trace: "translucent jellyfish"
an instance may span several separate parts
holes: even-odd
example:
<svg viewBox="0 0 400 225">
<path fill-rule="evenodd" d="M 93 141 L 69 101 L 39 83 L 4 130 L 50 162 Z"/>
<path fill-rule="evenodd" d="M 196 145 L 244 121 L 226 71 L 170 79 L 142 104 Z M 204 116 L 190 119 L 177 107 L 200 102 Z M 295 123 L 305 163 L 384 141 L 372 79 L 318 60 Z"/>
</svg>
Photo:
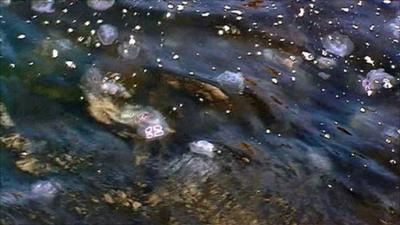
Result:
<svg viewBox="0 0 400 225">
<path fill-rule="evenodd" d="M 31 9 L 37 12 L 42 13 L 53 13 L 55 10 L 54 5 L 55 1 L 53 0 L 32 0 L 31 5 Z"/>
<path fill-rule="evenodd" d="M 126 41 L 122 43 L 118 46 L 118 51 L 121 57 L 122 57 L 125 59 L 136 59 L 138 56 L 140 52 L 140 48 L 137 44 L 135 39 L 134 39 L 133 35 L 131 35 L 129 41 Z"/>
<path fill-rule="evenodd" d="M 118 30 L 115 26 L 107 24 L 102 24 L 97 31 L 97 35 L 100 41 L 103 45 L 111 45 L 118 37 Z"/>
<path fill-rule="evenodd" d="M 5 7 L 10 5 L 11 4 L 11 0 L 0 0 L 0 7 Z"/>
<path fill-rule="evenodd" d="M 73 49 L 73 44 L 70 40 L 66 39 L 62 39 L 54 40 L 53 39 L 47 40 L 46 39 L 42 41 L 42 43 L 38 46 L 37 50 L 40 55 L 49 57 L 48 56 L 52 57 L 65 54 L 69 51 Z"/>
<path fill-rule="evenodd" d="M 234 73 L 236 72 L 225 71 L 225 72 L 219 75 L 216 79 L 216 80 L 222 87 L 228 91 L 237 92 L 243 92 L 245 86 L 244 79 L 242 73 Z"/>
<path fill-rule="evenodd" d="M 323 72 L 319 72 L 318 75 L 320 77 L 325 80 L 328 80 L 329 79 L 331 75 Z"/>
<path fill-rule="evenodd" d="M 120 84 L 114 82 L 108 81 L 104 82 L 103 83 L 101 86 L 101 88 L 103 92 L 103 93 L 116 96 L 126 97 L 130 97 L 130 94 L 126 91 L 125 87 Z"/>
<path fill-rule="evenodd" d="M 390 31 L 393 35 L 396 38 L 400 38 L 400 15 L 398 15 L 395 19 L 391 20 L 388 24 L 388 27 Z"/>
<path fill-rule="evenodd" d="M 82 87 L 84 90 L 86 95 L 89 96 L 98 96 L 98 97 L 104 94 L 108 95 L 112 95 L 118 97 L 122 97 L 126 98 L 131 97 L 131 96 L 124 86 L 112 80 L 108 80 L 100 70 L 94 67 L 90 68 L 89 68 L 85 75 L 82 78 Z"/>
<path fill-rule="evenodd" d="M 208 157 L 213 158 L 215 155 L 215 146 L 211 143 L 205 140 L 198 140 L 200 141 L 196 141 L 189 144 L 189 147 L 191 152 L 207 156 Z"/>
<path fill-rule="evenodd" d="M 136 122 L 138 126 L 137 131 L 138 135 L 149 140 L 158 139 L 165 136 L 169 133 L 170 130 L 165 120 L 161 114 L 157 111 L 148 108 L 139 112 L 135 118 L 135 122 Z"/>
<path fill-rule="evenodd" d="M 59 183 L 52 181 L 40 181 L 32 185 L 31 190 L 31 197 L 34 198 L 45 198 L 50 199 L 54 198 L 61 188 L 61 186 Z"/>
<path fill-rule="evenodd" d="M 118 122 L 131 126 L 136 127 L 136 131 L 139 136 L 148 140 L 152 140 L 159 139 L 167 135 L 173 131 L 169 127 L 167 123 L 161 113 L 150 107 L 144 107 L 137 105 L 138 106 L 126 105 L 121 109 L 120 117 Z"/>
<path fill-rule="evenodd" d="M 382 69 L 372 70 L 367 74 L 365 79 L 362 80 L 362 86 L 369 96 L 373 94 L 377 91 L 383 88 L 385 89 L 389 89 L 393 87 L 396 83 L 396 79 L 391 75 L 387 73 L 381 68 Z"/>
<path fill-rule="evenodd" d="M 327 69 L 332 67 L 336 65 L 336 61 L 334 59 L 325 57 L 319 57 L 317 58 L 318 66 L 319 68 L 323 69 Z"/>
<path fill-rule="evenodd" d="M 322 43 L 324 48 L 329 52 L 338 56 L 344 57 L 345 56 L 350 54 L 354 49 L 354 45 L 350 38 L 346 35 L 343 35 L 337 32 L 333 32 L 335 33 L 330 34 L 323 38 Z"/>
<path fill-rule="evenodd" d="M 290 69 L 295 67 L 302 63 L 302 59 L 300 57 L 296 57 L 289 54 L 285 52 L 280 52 L 275 49 L 270 49 L 268 48 L 263 50 L 263 55 L 264 57 L 268 62 L 277 64 L 282 65 Z"/>
<path fill-rule="evenodd" d="M 91 8 L 98 11 L 104 11 L 110 8 L 114 5 L 115 1 L 116 0 L 87 0 L 87 5 Z"/>
</svg>

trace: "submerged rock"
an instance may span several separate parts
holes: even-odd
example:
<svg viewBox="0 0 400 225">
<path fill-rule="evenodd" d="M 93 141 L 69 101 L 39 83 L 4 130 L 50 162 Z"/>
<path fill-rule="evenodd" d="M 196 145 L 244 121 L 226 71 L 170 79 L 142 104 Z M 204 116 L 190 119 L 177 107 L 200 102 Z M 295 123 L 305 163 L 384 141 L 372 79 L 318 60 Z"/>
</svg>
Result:
<svg viewBox="0 0 400 225">
<path fill-rule="evenodd" d="M 118 37 L 118 30 L 115 26 L 108 24 L 102 24 L 97 31 L 97 35 L 100 41 L 103 45 L 110 45 L 114 43 L 114 42 Z"/>
<path fill-rule="evenodd" d="M 186 90 L 189 94 L 197 96 L 199 96 L 211 102 L 226 102 L 230 99 L 229 98 L 221 89 L 211 84 L 196 80 L 197 79 L 185 79 L 177 76 L 167 75 L 163 75 L 162 78 L 164 82 L 176 89 L 182 89 Z"/>
<path fill-rule="evenodd" d="M 55 12 L 54 3 L 56 2 L 53 0 L 32 0 L 31 5 L 31 9 L 37 12 L 42 13 L 51 13 Z"/>
<path fill-rule="evenodd" d="M 220 167 L 218 163 L 208 157 L 202 157 L 197 154 L 189 154 L 187 153 L 171 161 L 167 166 L 163 168 L 163 173 L 167 176 L 174 176 L 178 177 L 184 181 L 198 181 L 207 179 L 210 176 L 216 174 L 220 171 Z"/>
<path fill-rule="evenodd" d="M 345 56 L 349 55 L 354 49 L 354 45 L 350 38 L 346 35 L 341 34 L 337 32 L 328 35 L 323 38 L 322 41 L 323 47 L 329 52 L 338 56 L 344 57 Z"/>
<path fill-rule="evenodd" d="M 40 160 L 33 156 L 29 155 L 25 157 L 24 157 L 16 162 L 16 166 L 22 171 L 32 174 L 37 175 L 41 175 L 50 172 L 52 169 L 49 164 L 45 163 L 42 163 Z"/>
</svg>

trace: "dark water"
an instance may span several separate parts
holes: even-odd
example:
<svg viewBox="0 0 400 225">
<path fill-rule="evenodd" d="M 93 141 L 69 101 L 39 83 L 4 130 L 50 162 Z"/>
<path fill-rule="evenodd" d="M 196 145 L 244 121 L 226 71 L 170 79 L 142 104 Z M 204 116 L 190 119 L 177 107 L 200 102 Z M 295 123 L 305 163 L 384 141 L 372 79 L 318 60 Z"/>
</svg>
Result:
<svg viewBox="0 0 400 225">
<path fill-rule="evenodd" d="M 97 11 L 87 5 L 86 1 L 60 0 L 40 13 L 32 6 L 35 2 L 13 0 L 11 4 L 1 0 L 0 123 L 1 184 L 0 189 L 0 224 L 237 224 L 296 225 L 343 224 L 400 224 L 400 94 L 399 90 L 400 64 L 400 2 L 396 0 L 341 1 L 192 0 L 188 1 L 136 0 L 118 0 L 107 10 Z M 191 151 L 189 143 L 205 139 L 214 150 Z M 101 24 L 113 25 L 119 36 L 98 37 Z"/>
</svg>

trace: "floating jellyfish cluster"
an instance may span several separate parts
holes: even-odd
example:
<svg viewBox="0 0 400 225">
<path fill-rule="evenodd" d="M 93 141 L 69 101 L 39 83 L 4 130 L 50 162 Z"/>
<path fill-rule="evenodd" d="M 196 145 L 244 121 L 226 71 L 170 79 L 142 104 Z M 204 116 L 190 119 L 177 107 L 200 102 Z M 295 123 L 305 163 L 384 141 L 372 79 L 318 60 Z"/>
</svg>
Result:
<svg viewBox="0 0 400 225">
<path fill-rule="evenodd" d="M 0 182 L 0 224 L 195 224 L 264 225 L 268 224 L 303 225 L 326 224 L 397 225 L 400 217 L 400 154 L 400 2 L 393 0 L 355 1 L 347 0 L 325 1 L 260 0 L 192 1 L 168 0 L 0 0 L 0 171 L 2 178 Z"/>
</svg>

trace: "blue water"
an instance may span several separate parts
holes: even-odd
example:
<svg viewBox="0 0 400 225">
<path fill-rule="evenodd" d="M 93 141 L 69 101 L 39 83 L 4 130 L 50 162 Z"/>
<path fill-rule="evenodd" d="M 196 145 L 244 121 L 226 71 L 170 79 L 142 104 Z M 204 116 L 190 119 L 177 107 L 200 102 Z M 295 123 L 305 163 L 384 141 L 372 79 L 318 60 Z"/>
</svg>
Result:
<svg viewBox="0 0 400 225">
<path fill-rule="evenodd" d="M 9 6 L 1 7 L 0 110 L 0 152 L 1 156 L 0 219 L 2 224 L 289 224 L 319 225 L 342 224 L 400 224 L 400 106 L 399 34 L 396 20 L 400 15 L 400 1 L 368 1 L 238 1 L 163 1 L 117 0 L 110 9 L 95 12 L 82 0 L 59 0 L 54 5 L 54 13 L 40 13 L 32 10 L 30 1 L 14 1 Z M 128 107 L 134 106 L 159 116 L 166 135 L 146 140 L 135 121 L 121 119 L 121 112 Z M 362 83 L 368 72 L 381 68 L 390 76 L 391 88 L 378 88 L 369 96 Z M 341 57 L 325 47 L 322 40 L 335 32 L 347 36 L 354 46 L 350 51 Z M 95 32 L 101 24 L 111 24 L 118 29 L 118 38 L 112 45 L 102 46 Z M 215 157 L 193 153 L 189 148 L 189 142 L 206 139 L 215 146 Z M 220 83 L 217 77 L 225 71 L 241 74 L 245 87 L 241 90 Z M 137 57 L 125 58 L 117 49 L 134 37 L 131 51 L 140 50 Z M 101 83 L 110 81 L 117 86 L 118 93 L 103 92 Z M 319 61 L 320 57 L 331 59 L 335 64 L 325 66 Z M 100 71 L 99 80 L 89 72 L 94 68 Z M 35 187 L 41 182 L 49 182 L 49 186 L 42 185 L 39 193 Z M 12 140 L 25 141 L 23 145 L 11 145 Z"/>
</svg>

